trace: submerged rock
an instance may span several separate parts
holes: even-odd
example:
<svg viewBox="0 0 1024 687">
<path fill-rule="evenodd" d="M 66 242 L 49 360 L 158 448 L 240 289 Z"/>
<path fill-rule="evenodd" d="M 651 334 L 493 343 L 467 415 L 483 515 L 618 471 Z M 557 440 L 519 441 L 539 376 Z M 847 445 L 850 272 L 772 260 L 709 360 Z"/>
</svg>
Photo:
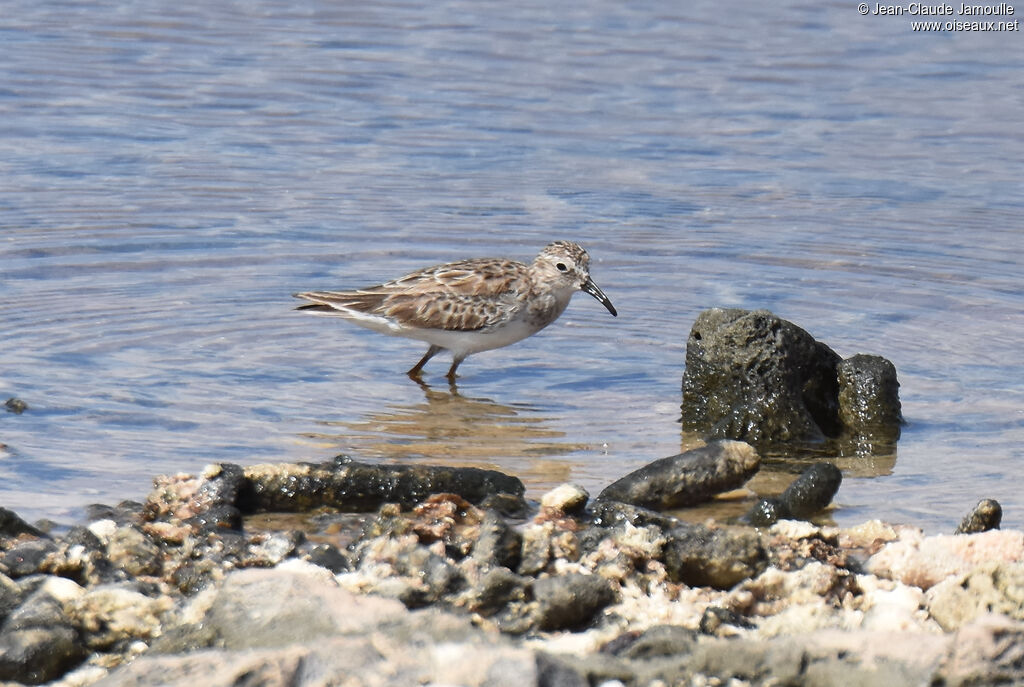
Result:
<svg viewBox="0 0 1024 687">
<path fill-rule="evenodd" d="M 748 442 L 759 448 L 818 443 L 833 439 L 871 448 L 876 444 L 890 445 L 898 438 L 901 419 L 895 368 L 882 357 L 858 355 L 844 362 L 834 351 L 797 326 L 765 310 L 713 309 L 700 313 L 692 328 L 687 344 L 686 367 L 682 382 L 682 428 L 710 439 L 734 439 Z"/>
<path fill-rule="evenodd" d="M 27 403 L 20 399 L 12 396 L 5 401 L 4 406 L 7 411 L 16 414 L 21 414 L 28 409 Z"/>
<path fill-rule="evenodd" d="M 683 507 L 708 501 L 717 494 L 741 486 L 759 469 L 760 458 L 750 445 L 742 442 L 725 440 L 711 442 L 705 446 L 655 461 L 618 480 L 603 490 L 597 499 L 603 501 L 616 501 L 657 510 Z"/>
</svg>

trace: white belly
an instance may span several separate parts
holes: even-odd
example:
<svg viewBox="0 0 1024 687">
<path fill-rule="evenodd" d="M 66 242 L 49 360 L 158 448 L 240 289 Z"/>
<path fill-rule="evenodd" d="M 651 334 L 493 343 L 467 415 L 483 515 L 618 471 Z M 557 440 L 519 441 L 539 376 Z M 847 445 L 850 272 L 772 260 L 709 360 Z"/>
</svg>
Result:
<svg viewBox="0 0 1024 687">
<path fill-rule="evenodd" d="M 532 321 L 522 312 L 504 324 L 490 329 L 469 331 L 462 331 L 438 329 L 425 329 L 407 326 L 388 318 L 377 315 L 372 315 L 348 309 L 339 308 L 328 314 L 342 317 L 366 328 L 385 334 L 420 340 L 450 351 L 458 358 L 483 351 L 504 347 L 533 335 L 552 321 Z M 557 311 L 559 315 L 564 306 Z"/>
</svg>

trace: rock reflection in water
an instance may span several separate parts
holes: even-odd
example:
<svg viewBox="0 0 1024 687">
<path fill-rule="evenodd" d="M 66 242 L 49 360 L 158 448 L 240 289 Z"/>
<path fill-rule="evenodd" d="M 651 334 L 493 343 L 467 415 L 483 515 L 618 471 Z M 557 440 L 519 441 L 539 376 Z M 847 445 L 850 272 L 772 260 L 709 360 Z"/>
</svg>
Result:
<svg viewBox="0 0 1024 687">
<path fill-rule="evenodd" d="M 425 398 L 424 402 L 411 405 L 390 405 L 359 420 L 323 422 L 324 428 L 338 428 L 342 433 L 323 432 L 307 436 L 338 446 L 339 450 L 364 458 L 376 457 L 385 460 L 422 460 L 430 463 L 488 468 L 510 473 L 522 479 L 530 491 L 545 489 L 569 480 L 577 461 L 550 461 L 551 456 L 568 454 L 586 449 L 587 445 L 562 441 L 566 433 L 549 427 L 550 419 L 540 415 L 537 409 L 528 404 L 505 405 L 488 399 L 463 396 L 454 384 L 443 390 L 421 383 Z"/>
</svg>

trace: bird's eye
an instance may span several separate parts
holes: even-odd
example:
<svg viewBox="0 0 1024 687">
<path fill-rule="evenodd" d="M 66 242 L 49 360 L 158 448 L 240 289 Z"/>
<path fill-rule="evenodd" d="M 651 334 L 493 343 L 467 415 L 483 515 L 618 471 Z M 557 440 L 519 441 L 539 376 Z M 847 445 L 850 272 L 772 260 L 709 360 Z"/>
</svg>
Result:
<svg viewBox="0 0 1024 687">
<path fill-rule="evenodd" d="M 559 271 L 563 272 L 567 272 L 568 268 L 565 263 L 560 262 L 556 264 L 556 267 Z"/>
</svg>

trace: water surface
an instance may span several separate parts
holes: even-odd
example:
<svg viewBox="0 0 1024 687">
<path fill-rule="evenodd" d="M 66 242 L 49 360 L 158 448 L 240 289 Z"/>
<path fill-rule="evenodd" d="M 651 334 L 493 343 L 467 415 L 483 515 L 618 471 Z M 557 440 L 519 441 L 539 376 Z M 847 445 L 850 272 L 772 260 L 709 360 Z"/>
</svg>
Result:
<svg viewBox="0 0 1024 687">
<path fill-rule="evenodd" d="M 896 454 L 848 465 L 832 518 L 843 525 L 878 516 L 946 532 L 982 496 L 1002 501 L 1006 526 L 1024 525 L 1024 498 L 1014 486 L 1024 438 L 1024 366 L 1021 362 L 1024 60 L 1019 33 L 914 33 L 906 17 L 861 17 L 851 3 L 694 3 L 686 7 L 600 1 L 565 10 L 542 3 L 288 3 L 13 2 L 0 25 L 0 396 L 24 399 L 24 414 L 0 413 L 0 504 L 26 516 L 75 521 L 85 504 L 143 497 L 154 474 L 198 470 L 208 462 L 320 461 L 342 451 L 364 459 L 490 466 L 520 475 L 534 496 L 565 480 L 595 492 L 627 471 L 684 446 L 677 421 L 686 337 L 697 313 L 708 307 L 767 308 L 803 327 L 845 357 L 860 352 L 884 355 L 898 367 L 906 426 Z M 295 290 L 361 287 L 452 258 L 493 255 L 530 259 L 548 240 L 577 240 L 591 251 L 594 277 L 620 310 L 615 320 L 593 299 L 579 295 L 558 323 L 522 344 L 469 358 L 454 394 L 444 380 L 448 359 L 431 361 L 423 389 L 401 374 L 423 354 L 423 345 L 292 311 Z"/>
</svg>

